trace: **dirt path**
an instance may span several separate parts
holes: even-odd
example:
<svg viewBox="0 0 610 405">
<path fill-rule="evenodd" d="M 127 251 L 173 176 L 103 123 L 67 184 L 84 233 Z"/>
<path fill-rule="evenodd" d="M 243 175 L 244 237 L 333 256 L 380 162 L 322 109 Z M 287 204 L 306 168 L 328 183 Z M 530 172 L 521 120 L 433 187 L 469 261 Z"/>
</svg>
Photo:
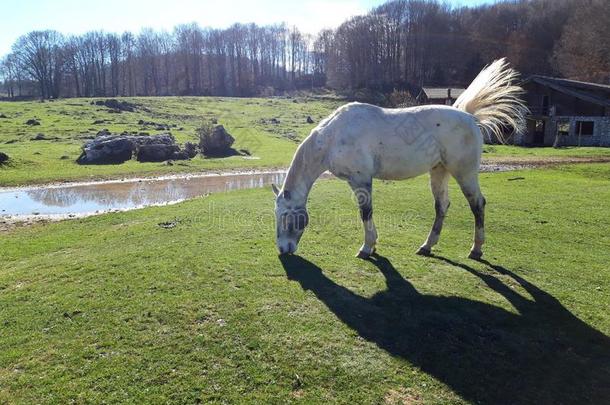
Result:
<svg viewBox="0 0 610 405">
<path fill-rule="evenodd" d="M 560 157 L 545 157 L 541 158 L 521 157 L 502 157 L 489 159 L 483 158 L 481 166 L 481 172 L 511 171 L 514 170 L 529 169 L 554 166 L 566 164 L 599 163 L 610 163 L 610 157 L 568 157 L 564 158 Z"/>
</svg>

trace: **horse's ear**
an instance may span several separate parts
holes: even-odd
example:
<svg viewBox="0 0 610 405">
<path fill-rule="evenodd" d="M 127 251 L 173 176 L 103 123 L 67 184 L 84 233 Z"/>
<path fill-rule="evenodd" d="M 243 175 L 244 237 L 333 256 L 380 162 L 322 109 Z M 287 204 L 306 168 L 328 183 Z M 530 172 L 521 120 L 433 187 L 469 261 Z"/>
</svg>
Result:
<svg viewBox="0 0 610 405">
<path fill-rule="evenodd" d="M 277 198 L 278 194 L 279 196 L 280 191 L 276 185 L 272 183 L 272 188 L 273 192 Z"/>
</svg>

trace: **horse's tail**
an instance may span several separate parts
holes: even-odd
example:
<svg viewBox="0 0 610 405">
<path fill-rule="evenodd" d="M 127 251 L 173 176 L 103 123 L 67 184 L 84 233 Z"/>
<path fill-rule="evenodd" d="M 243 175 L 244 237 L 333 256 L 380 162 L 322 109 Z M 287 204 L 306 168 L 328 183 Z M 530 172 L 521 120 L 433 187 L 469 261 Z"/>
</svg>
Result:
<svg viewBox="0 0 610 405">
<path fill-rule="evenodd" d="M 483 69 L 464 92 L 460 95 L 454 104 L 454 107 L 472 114 L 477 120 L 480 127 L 489 133 L 494 134 L 501 143 L 505 143 L 504 128 L 511 127 L 517 132 L 523 131 L 525 123 L 525 116 L 528 110 L 520 97 L 523 93 L 523 89 L 513 83 L 519 76 L 518 72 L 508 66 L 506 59 L 502 57 Z"/>
</svg>

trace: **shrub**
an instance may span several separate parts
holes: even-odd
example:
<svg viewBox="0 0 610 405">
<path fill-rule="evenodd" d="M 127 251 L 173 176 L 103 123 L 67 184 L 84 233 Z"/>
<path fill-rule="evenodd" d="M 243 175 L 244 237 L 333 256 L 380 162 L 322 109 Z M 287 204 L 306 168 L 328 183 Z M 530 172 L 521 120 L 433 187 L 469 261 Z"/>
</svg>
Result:
<svg viewBox="0 0 610 405">
<path fill-rule="evenodd" d="M 235 140 L 225 129 L 222 125 L 215 125 L 209 122 L 204 122 L 200 127 L 196 129 L 199 139 L 199 146 L 202 153 L 206 156 L 230 156 L 234 151 L 231 147 Z"/>
<path fill-rule="evenodd" d="M 387 102 L 388 106 L 396 108 L 405 108 L 417 105 L 416 100 L 412 96 L 410 92 L 406 90 L 400 90 L 394 89 L 392 93 L 387 96 Z"/>
<path fill-rule="evenodd" d="M 214 127 L 214 124 L 210 121 L 203 121 L 200 126 L 196 128 L 196 133 L 199 139 L 199 145 L 202 150 L 203 148 L 212 135 Z"/>
</svg>

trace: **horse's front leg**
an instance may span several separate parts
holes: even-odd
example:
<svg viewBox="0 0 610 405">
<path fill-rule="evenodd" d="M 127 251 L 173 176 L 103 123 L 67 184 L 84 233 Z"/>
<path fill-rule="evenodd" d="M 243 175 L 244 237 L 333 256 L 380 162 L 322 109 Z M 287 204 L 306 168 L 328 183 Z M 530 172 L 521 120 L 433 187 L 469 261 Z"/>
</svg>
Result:
<svg viewBox="0 0 610 405">
<path fill-rule="evenodd" d="M 374 253 L 377 240 L 377 233 L 373 218 L 372 191 L 372 178 L 364 180 L 350 180 L 349 183 L 354 193 L 354 196 L 358 204 L 364 229 L 364 242 L 356 257 L 364 259 L 367 258 Z"/>
</svg>

